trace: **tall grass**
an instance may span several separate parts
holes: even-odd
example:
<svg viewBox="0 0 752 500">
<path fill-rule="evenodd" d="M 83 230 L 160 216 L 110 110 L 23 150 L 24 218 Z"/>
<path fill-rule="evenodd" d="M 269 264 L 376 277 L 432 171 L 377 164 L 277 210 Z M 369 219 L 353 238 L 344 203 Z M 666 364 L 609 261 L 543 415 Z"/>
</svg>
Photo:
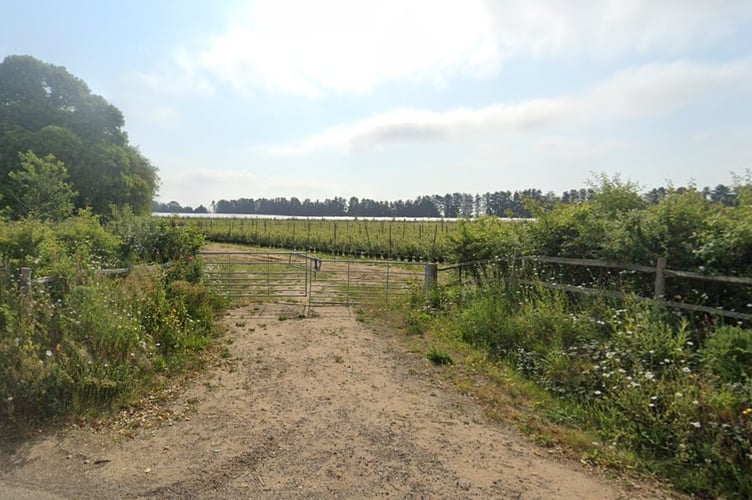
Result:
<svg viewBox="0 0 752 500">
<path fill-rule="evenodd" d="M 541 286 L 501 283 L 495 287 L 472 289 L 447 288 L 433 293 L 431 303 L 443 331 L 454 331 L 459 339 L 484 349 L 551 393 L 577 406 L 577 424 L 596 430 L 607 446 L 630 451 L 640 457 L 645 468 L 669 478 L 681 489 L 698 494 L 744 498 L 752 495 L 752 331 L 727 325 L 701 335 L 690 329 L 685 321 L 662 310 L 649 307 L 641 303 L 612 303 L 603 298 L 577 297 Z"/>
<path fill-rule="evenodd" d="M 98 411 L 123 404 L 146 387 L 156 377 L 168 375 L 186 366 L 208 344 L 214 317 L 222 305 L 201 283 L 201 265 L 193 256 L 202 240 L 192 232 L 166 221 L 130 218 L 130 225 L 123 219 L 118 227 L 139 227 L 139 238 L 123 238 L 117 229 L 102 227 L 92 216 L 85 214 L 57 225 L 31 220 L 0 223 L 0 254 L 6 263 L 0 274 L 0 428 L 23 426 L 61 416 Z M 113 265 L 154 262 L 155 258 L 172 262 L 169 267 L 154 266 L 136 267 L 125 277 L 102 276 L 95 272 L 102 264 Z M 45 284 L 36 283 L 31 294 L 21 288 L 16 277 L 20 265 L 28 265 L 51 280 Z M 133 252 L 133 244 L 142 252 Z"/>
</svg>

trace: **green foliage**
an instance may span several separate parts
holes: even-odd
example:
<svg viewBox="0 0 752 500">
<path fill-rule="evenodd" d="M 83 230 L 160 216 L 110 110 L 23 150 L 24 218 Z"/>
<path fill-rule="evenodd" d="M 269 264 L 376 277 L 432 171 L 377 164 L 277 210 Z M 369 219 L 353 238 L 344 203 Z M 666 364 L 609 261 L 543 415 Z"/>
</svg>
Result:
<svg viewBox="0 0 752 500">
<path fill-rule="evenodd" d="M 717 209 L 708 215 L 706 224 L 702 231 L 698 232 L 696 238 L 697 246 L 694 253 L 708 271 L 730 274 L 738 272 L 739 263 L 752 262 L 752 205 L 741 204 L 737 207 L 725 207 Z"/>
<path fill-rule="evenodd" d="M 108 219 L 106 225 L 108 231 L 116 235 L 121 243 L 119 254 L 123 261 L 129 263 L 136 263 L 148 261 L 169 262 L 179 265 L 189 262 L 189 258 L 194 256 L 204 243 L 204 235 L 194 226 L 184 224 L 177 218 L 168 219 L 148 216 L 134 216 L 130 208 L 122 209 L 113 206 L 113 213 Z M 194 276 L 193 280 L 198 279 L 198 261 L 192 264 Z"/>
<path fill-rule="evenodd" d="M 180 259 L 167 270 L 157 265 L 136 267 L 124 277 L 103 276 L 95 272 L 103 267 L 124 266 L 118 258 L 125 254 L 121 238 L 101 225 L 93 213 L 83 212 L 78 216 L 55 224 L 32 219 L 0 223 L 0 258 L 5 264 L 0 274 L 0 424 L 21 425 L 62 415 L 83 413 L 124 403 L 157 375 L 168 375 L 189 363 L 207 344 L 215 315 L 223 304 L 200 283 L 200 265 L 191 257 L 201 239 L 192 230 L 161 221 L 147 224 L 142 234 L 144 239 L 164 244 L 161 254 Z M 35 276 L 47 276 L 51 281 L 35 284 L 31 295 L 21 291 L 15 277 L 20 266 L 32 267 Z M 124 227 L 139 227 L 144 222 L 135 218 L 129 223 L 124 214 L 118 223 Z"/>
<path fill-rule="evenodd" d="M 429 360 L 433 363 L 437 365 L 450 365 L 454 364 L 452 357 L 446 352 L 437 348 L 435 346 L 431 346 L 428 350 L 426 355 Z"/>
<path fill-rule="evenodd" d="M 705 366 L 711 374 L 717 377 L 724 383 L 743 383 L 752 379 L 752 331 L 730 326 L 724 326 L 716 330 L 707 340 L 703 350 L 703 359 Z"/>
<path fill-rule="evenodd" d="M 640 194 L 638 185 L 634 183 L 622 181 L 618 174 L 612 177 L 602 173 L 596 176 L 589 183 L 593 193 L 594 204 L 597 210 L 601 213 L 611 217 L 624 213 L 644 208 L 647 204 Z"/>
<path fill-rule="evenodd" d="M 604 218 L 594 209 L 593 202 L 583 202 L 578 204 L 560 205 L 553 210 L 545 213 L 538 218 L 537 223 L 524 226 L 529 232 L 530 247 L 524 250 L 529 253 L 552 256 L 578 256 L 582 258 L 594 258 L 600 255 L 607 238 L 609 218 Z"/>
<path fill-rule="evenodd" d="M 645 467 L 670 478 L 681 489 L 704 495 L 746 498 L 752 493 L 752 331 L 736 326 L 717 326 L 707 322 L 690 323 L 666 311 L 630 302 L 615 302 L 554 290 L 543 285 L 566 283 L 576 286 L 604 287 L 650 296 L 652 284 L 629 272 L 615 273 L 529 262 L 512 267 L 501 258 L 494 279 L 472 280 L 486 288 L 459 294 L 438 319 L 449 323 L 438 328 L 456 332 L 463 341 L 482 347 L 552 393 L 578 406 L 578 423 L 596 428 L 605 443 L 642 456 Z M 693 188 L 667 190 L 651 205 L 644 203 L 635 186 L 602 176 L 595 181 L 592 199 L 540 212 L 536 223 L 508 226 L 510 234 L 502 243 L 485 221 L 465 222 L 452 242 L 456 260 L 493 259 L 513 253 L 600 259 L 654 265 L 658 257 L 666 257 L 671 269 L 742 275 L 749 275 L 748 262 L 752 261 L 752 218 L 749 181 L 735 185 L 735 203 L 728 203 L 729 196 L 717 196 L 717 202 Z M 748 290 L 704 282 L 673 279 L 667 285 L 667 296 L 749 312 Z"/>
<path fill-rule="evenodd" d="M 746 203 L 749 184 L 737 184 L 734 188 L 736 204 L 721 203 L 727 198 L 720 196 L 717 201 L 692 187 L 664 190 L 654 203 L 648 205 L 639 197 L 636 186 L 602 176 L 593 185 L 593 199 L 560 205 L 539 215 L 537 221 L 523 224 L 506 224 L 482 220 L 462 222 L 455 236 L 450 239 L 449 255 L 456 261 L 469 262 L 479 259 L 496 259 L 503 261 L 513 254 L 596 259 L 655 266 L 659 258 L 666 257 L 669 269 L 717 274 L 750 276 L 748 263 L 752 261 L 752 204 Z M 605 287 L 618 292 L 626 292 L 648 297 L 652 295 L 653 277 L 647 274 L 551 264 L 528 263 L 522 266 L 522 279 L 534 274 L 548 281 L 575 286 Z M 666 281 L 666 297 L 672 300 L 724 308 L 728 310 L 748 311 L 750 302 L 746 288 L 733 285 L 673 278 Z M 469 269 L 477 283 L 488 281 L 488 272 L 475 267 Z M 509 266 L 502 263 L 498 267 L 496 274 L 510 271 Z"/>
<path fill-rule="evenodd" d="M 155 244 L 155 258 L 164 262 L 183 259 L 195 255 L 204 243 L 204 235 L 192 226 L 184 226 L 178 223 L 178 219 L 164 220 L 160 219 L 158 227 L 157 238 Z"/>
<path fill-rule="evenodd" d="M 43 267 L 50 264 L 46 255 L 54 252 L 55 239 L 51 224 L 45 223 L 35 219 L 25 219 L 12 223 L 0 222 L 0 254 L 7 266 L 11 266 L 15 271 L 21 267 L 32 267 L 41 263 Z"/>
<path fill-rule="evenodd" d="M 731 193 L 719 189 L 710 194 L 690 188 L 664 190 L 649 206 L 639 195 L 636 186 L 603 176 L 595 179 L 592 198 L 539 213 L 535 223 L 508 226 L 506 239 L 491 231 L 488 221 L 465 222 L 452 240 L 452 253 L 459 261 L 496 258 L 499 262 L 493 279 L 475 279 L 471 282 L 485 287 L 454 295 L 458 297 L 439 318 L 441 330 L 455 331 L 462 340 L 483 348 L 550 392 L 578 405 L 579 423 L 597 429 L 605 443 L 639 454 L 646 467 L 670 478 L 682 489 L 703 495 L 748 498 L 752 493 L 752 330 L 724 325 L 701 318 L 680 318 L 669 311 L 626 301 L 614 302 L 550 289 L 555 284 L 604 288 L 650 296 L 653 282 L 630 271 L 618 272 L 525 261 L 513 267 L 502 258 L 510 253 L 600 259 L 654 266 L 658 257 L 666 257 L 670 269 L 748 276 L 752 252 L 752 182 L 739 180 Z M 749 312 L 748 287 L 672 278 L 667 281 L 666 295 L 672 299 Z"/>
<path fill-rule="evenodd" d="M 722 207 L 710 203 L 703 194 L 693 189 L 688 189 L 681 192 L 669 190 L 659 203 L 651 206 L 645 210 L 635 211 L 615 220 L 611 224 L 610 238 L 605 256 L 620 259 L 629 259 L 629 261 L 651 264 L 660 256 L 665 256 L 674 268 L 687 269 L 695 269 L 703 263 L 697 256 L 698 239 L 710 226 L 711 217 Z"/>
<path fill-rule="evenodd" d="M 16 218 L 28 216 L 44 220 L 50 220 L 59 221 L 71 215 L 73 211 L 73 200 L 76 194 L 67 182 L 68 175 L 65 166 L 52 155 L 41 158 L 35 155 L 31 150 L 25 153 L 19 153 L 21 169 L 7 173 L 10 180 L 9 185 L 6 189 L 6 196 L 11 203 L 11 214 Z"/>
<path fill-rule="evenodd" d="M 89 211 L 83 210 L 75 217 L 69 218 L 55 226 L 55 238 L 63 252 L 77 269 L 94 269 L 118 267 L 120 263 L 118 254 L 121 243 L 120 239 L 108 231 L 100 223 L 97 217 Z M 57 274 L 53 269 L 50 273 Z M 39 270 L 47 273 L 46 269 Z"/>
<path fill-rule="evenodd" d="M 520 254 L 523 250 L 523 233 L 519 230 L 520 224 L 505 222 L 495 217 L 483 216 L 472 222 L 466 221 L 458 221 L 458 231 L 448 239 L 453 248 L 450 252 L 452 261 L 465 262 L 505 258 L 511 255 Z"/>
<path fill-rule="evenodd" d="M 578 406 L 576 423 L 596 429 L 606 444 L 638 454 L 644 462 L 645 467 L 672 479 L 679 488 L 700 494 L 746 497 L 752 494 L 752 383 L 748 370 L 752 363 L 752 331 L 734 327 L 722 327 L 710 334 L 705 344 L 697 344 L 687 322 L 674 320 L 664 312 L 639 303 L 611 304 L 607 300 L 575 296 L 540 286 L 500 280 L 495 287 L 447 293 L 457 300 L 438 302 L 444 305 L 435 328 L 453 332 L 464 341 L 483 348 L 496 359 L 504 361 L 548 391 Z"/>
<path fill-rule="evenodd" d="M 449 239 L 458 227 L 456 222 L 440 221 L 431 222 L 415 221 L 332 220 L 264 219 L 223 218 L 219 219 L 189 218 L 183 219 L 175 218 L 176 223 L 194 227 L 210 241 L 236 243 L 273 248 L 284 248 L 344 255 L 410 260 L 445 261 L 449 253 Z"/>
<path fill-rule="evenodd" d="M 23 169 L 17 154 L 31 150 L 40 157 L 52 155 L 66 166 L 72 188 L 78 195 L 72 200 L 76 208 L 92 208 L 95 213 L 107 214 L 112 204 L 131 207 L 137 213 L 148 214 L 158 183 L 156 169 L 127 141 L 122 113 L 100 96 L 92 94 L 84 82 L 67 72 L 65 68 L 44 63 L 29 56 L 7 56 L 0 66 L 0 196 L 8 203 L 14 203 L 14 186 L 6 180 L 11 173 Z"/>
</svg>

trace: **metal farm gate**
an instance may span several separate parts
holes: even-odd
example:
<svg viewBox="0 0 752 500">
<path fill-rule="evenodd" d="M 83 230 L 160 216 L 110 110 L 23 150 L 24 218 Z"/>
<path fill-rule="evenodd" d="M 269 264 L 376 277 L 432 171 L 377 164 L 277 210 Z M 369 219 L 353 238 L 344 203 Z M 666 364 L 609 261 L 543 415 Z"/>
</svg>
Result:
<svg viewBox="0 0 752 500">
<path fill-rule="evenodd" d="M 250 298 L 284 300 L 303 302 L 309 306 L 375 304 L 384 303 L 424 286 L 429 275 L 427 268 L 435 265 L 416 262 L 390 261 L 355 259 L 350 260 L 322 259 L 297 252 L 201 252 L 200 256 L 204 264 L 204 274 L 207 284 L 219 293 L 231 298 Z"/>
<path fill-rule="evenodd" d="M 285 252 L 203 252 L 199 253 L 204 265 L 204 276 L 208 285 L 220 294 L 231 297 L 286 298 L 308 296 L 309 260 L 305 254 Z"/>
</svg>

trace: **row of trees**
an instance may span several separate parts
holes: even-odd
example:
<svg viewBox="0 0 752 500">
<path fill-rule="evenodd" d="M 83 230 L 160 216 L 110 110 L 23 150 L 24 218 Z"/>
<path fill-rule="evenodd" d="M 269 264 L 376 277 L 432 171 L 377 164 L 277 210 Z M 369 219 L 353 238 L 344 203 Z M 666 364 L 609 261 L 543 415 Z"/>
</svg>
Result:
<svg viewBox="0 0 752 500">
<path fill-rule="evenodd" d="M 181 206 L 177 201 L 171 201 L 168 203 L 159 202 L 155 200 L 152 204 L 152 212 L 161 213 L 208 213 L 209 211 L 205 206 L 201 205 L 195 208 L 188 206 Z"/>
<path fill-rule="evenodd" d="M 558 195 L 552 192 L 543 193 L 540 189 L 528 189 L 520 191 L 498 191 L 481 194 L 449 193 L 442 195 L 421 196 L 413 200 L 381 201 L 354 197 L 349 198 L 337 197 L 321 201 L 306 199 L 302 201 L 295 197 L 288 199 L 283 197 L 254 199 L 250 198 L 212 202 L 212 211 L 216 213 L 235 214 L 253 214 L 318 217 L 335 216 L 366 217 L 427 217 L 468 218 L 487 215 L 528 218 L 539 209 L 548 210 L 559 204 L 572 204 L 591 200 L 596 192 L 591 188 L 573 189 Z M 736 194 L 731 186 L 719 185 L 714 188 L 705 188 L 700 192 L 709 201 L 730 206 L 736 204 Z M 153 203 L 154 212 L 181 213 L 207 213 L 206 207 L 182 207 L 178 202 L 172 201 L 168 203 Z M 662 187 L 650 190 L 642 196 L 646 202 L 653 204 L 660 202 L 671 192 L 681 193 L 691 188 L 668 188 Z"/>
</svg>

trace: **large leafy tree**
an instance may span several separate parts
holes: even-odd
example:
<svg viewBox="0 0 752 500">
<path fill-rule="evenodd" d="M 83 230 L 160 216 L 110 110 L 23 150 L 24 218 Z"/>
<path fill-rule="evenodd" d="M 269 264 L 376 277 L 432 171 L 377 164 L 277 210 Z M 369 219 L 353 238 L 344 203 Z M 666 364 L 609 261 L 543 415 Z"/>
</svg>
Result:
<svg viewBox="0 0 752 500">
<path fill-rule="evenodd" d="M 82 80 L 70 74 L 65 68 L 45 63 L 29 56 L 7 56 L 0 65 L 0 195 L 9 200 L 9 173 L 21 169 L 20 152 L 32 151 L 41 158 L 51 154 L 66 167 L 70 182 L 77 195 L 74 201 L 76 208 L 91 207 L 96 213 L 107 214 L 112 206 L 130 206 L 136 213 L 148 213 L 158 185 L 156 168 L 133 146 L 129 144 L 122 113 L 100 96 L 94 95 Z"/>
</svg>

